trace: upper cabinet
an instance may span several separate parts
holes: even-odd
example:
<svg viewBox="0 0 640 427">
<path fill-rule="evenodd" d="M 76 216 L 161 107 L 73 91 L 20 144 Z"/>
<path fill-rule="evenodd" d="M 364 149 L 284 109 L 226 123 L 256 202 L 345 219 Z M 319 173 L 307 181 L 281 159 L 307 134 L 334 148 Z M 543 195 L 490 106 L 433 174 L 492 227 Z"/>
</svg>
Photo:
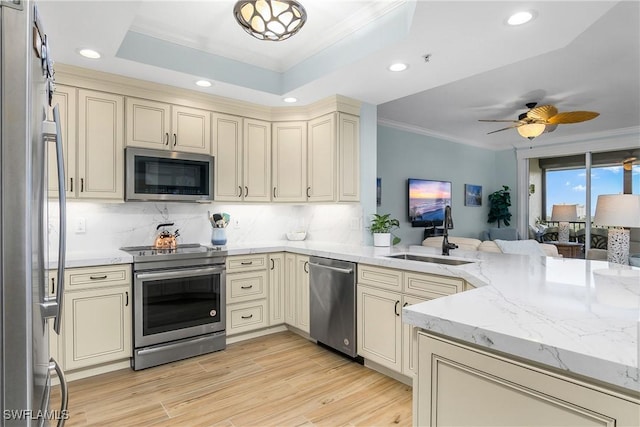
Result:
<svg viewBox="0 0 640 427">
<path fill-rule="evenodd" d="M 77 185 L 78 181 L 75 175 L 76 171 L 76 129 L 77 99 L 77 89 L 72 87 L 57 85 L 53 97 L 53 106 L 58 105 L 60 118 L 60 133 L 62 138 L 65 176 L 65 185 L 66 197 L 75 197 L 75 191 L 74 184 Z M 50 198 L 58 198 L 58 183 L 56 150 L 55 141 L 51 140 L 48 144 L 47 148 L 48 194 Z M 48 116 L 48 120 L 53 121 L 53 108 L 50 108 Z"/>
<path fill-rule="evenodd" d="M 81 89 L 78 92 L 78 118 L 77 175 L 80 182 L 74 185 L 75 197 L 97 199 L 114 199 L 123 200 L 124 194 L 124 146 L 123 142 L 124 126 L 124 98 L 118 95 Z"/>
<path fill-rule="evenodd" d="M 211 150 L 211 113 L 205 110 L 128 97 L 126 105 L 127 126 L 126 133 L 126 145 L 145 148 L 151 148 L 184 152 L 209 154 Z"/>
<path fill-rule="evenodd" d="M 360 201 L 360 143 L 359 130 L 360 124 L 358 116 L 342 113 L 338 113 L 338 120 L 337 169 L 337 201 L 352 202 Z"/>
<path fill-rule="evenodd" d="M 278 202 L 292 202 L 307 201 L 307 122 L 299 122 L 279 122 L 273 124 L 272 165 L 273 190 L 272 200 Z"/>
<path fill-rule="evenodd" d="M 267 202 L 271 200 L 271 126 L 269 122 L 228 115 L 213 113 L 213 147 L 212 151 L 215 161 L 215 191 L 214 200 L 219 201 L 248 201 Z"/>
<path fill-rule="evenodd" d="M 272 200 L 279 202 L 328 202 L 339 201 L 350 202 L 359 201 L 359 117 L 341 113 L 331 113 L 306 122 L 282 122 L 273 124 L 273 196 Z"/>
</svg>

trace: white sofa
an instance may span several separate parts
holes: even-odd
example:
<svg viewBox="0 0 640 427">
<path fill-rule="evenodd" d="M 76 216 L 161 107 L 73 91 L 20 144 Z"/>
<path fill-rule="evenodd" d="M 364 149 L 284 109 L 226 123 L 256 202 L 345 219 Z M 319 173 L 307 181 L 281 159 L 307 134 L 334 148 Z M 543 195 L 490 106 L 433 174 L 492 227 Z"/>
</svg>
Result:
<svg viewBox="0 0 640 427">
<path fill-rule="evenodd" d="M 479 251 L 497 253 L 503 253 L 495 242 L 490 240 L 482 241 L 478 239 L 462 237 L 448 237 L 449 242 L 458 245 L 458 249 L 465 251 Z M 548 256 L 555 257 L 559 256 L 556 246 L 551 244 L 538 243 L 543 252 Z M 422 246 L 433 247 L 441 247 L 443 238 L 441 235 L 436 237 L 429 237 L 422 242 Z"/>
</svg>

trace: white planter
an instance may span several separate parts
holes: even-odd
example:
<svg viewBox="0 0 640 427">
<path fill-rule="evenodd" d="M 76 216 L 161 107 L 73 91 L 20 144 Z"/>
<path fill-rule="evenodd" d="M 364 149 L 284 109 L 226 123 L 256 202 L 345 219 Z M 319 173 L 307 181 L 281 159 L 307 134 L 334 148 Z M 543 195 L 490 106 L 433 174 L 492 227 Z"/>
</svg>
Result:
<svg viewBox="0 0 640 427">
<path fill-rule="evenodd" d="M 389 247 L 391 243 L 391 233 L 373 233 L 374 242 L 374 246 L 381 247 Z"/>
</svg>

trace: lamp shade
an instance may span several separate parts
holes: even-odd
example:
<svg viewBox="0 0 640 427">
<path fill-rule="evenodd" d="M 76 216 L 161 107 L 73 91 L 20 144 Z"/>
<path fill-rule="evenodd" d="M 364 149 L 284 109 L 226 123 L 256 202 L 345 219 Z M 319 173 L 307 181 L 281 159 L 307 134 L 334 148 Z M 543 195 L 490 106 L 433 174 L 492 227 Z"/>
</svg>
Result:
<svg viewBox="0 0 640 427">
<path fill-rule="evenodd" d="M 527 138 L 531 140 L 540 135 L 544 132 L 545 128 L 544 124 L 535 123 L 532 123 L 519 126 L 517 128 L 518 133 L 523 137 Z"/>
<path fill-rule="evenodd" d="M 246 32 L 252 36 L 260 40 L 273 41 L 280 41 L 285 40 L 298 32 L 306 22 L 307 17 L 305 9 L 300 3 L 295 0 L 239 0 L 234 7 L 234 15 L 237 21 Z"/>
<path fill-rule="evenodd" d="M 550 220 L 556 222 L 568 222 L 577 221 L 577 204 L 569 205 L 564 204 L 560 205 L 553 205 L 552 210 L 552 215 Z"/>
<path fill-rule="evenodd" d="M 595 215 L 593 221 L 595 225 L 626 227 L 636 228 L 640 227 L 640 195 L 630 194 L 616 194 L 614 195 L 599 195 L 597 201 Z"/>
</svg>

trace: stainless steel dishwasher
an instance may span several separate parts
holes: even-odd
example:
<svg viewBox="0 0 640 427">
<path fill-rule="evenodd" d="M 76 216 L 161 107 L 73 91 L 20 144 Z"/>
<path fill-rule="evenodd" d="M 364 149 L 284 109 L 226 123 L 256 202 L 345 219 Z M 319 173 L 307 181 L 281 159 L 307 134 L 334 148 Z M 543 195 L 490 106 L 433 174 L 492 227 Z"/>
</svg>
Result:
<svg viewBox="0 0 640 427">
<path fill-rule="evenodd" d="M 357 356 L 356 336 L 356 263 L 347 262 L 318 257 L 310 257 L 310 336 L 317 341 L 343 353 L 353 358 Z"/>
</svg>

